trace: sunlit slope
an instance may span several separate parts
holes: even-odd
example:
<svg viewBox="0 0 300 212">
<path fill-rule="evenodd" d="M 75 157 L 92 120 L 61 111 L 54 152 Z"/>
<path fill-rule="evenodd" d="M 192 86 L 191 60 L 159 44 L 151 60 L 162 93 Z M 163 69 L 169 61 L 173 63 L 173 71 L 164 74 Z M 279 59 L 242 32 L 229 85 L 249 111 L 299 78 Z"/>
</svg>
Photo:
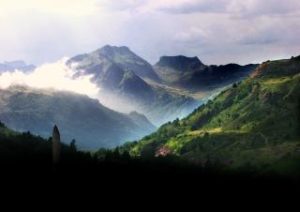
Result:
<svg viewBox="0 0 300 212">
<path fill-rule="evenodd" d="M 285 160 L 291 160 L 293 164 L 294 159 L 300 156 L 299 118 L 300 82 L 300 56 L 289 60 L 268 61 L 259 66 L 252 75 L 252 76 L 224 91 L 213 100 L 195 110 L 193 113 L 183 120 L 168 123 L 163 126 L 155 133 L 146 137 L 139 142 L 127 146 L 133 155 L 150 156 L 162 154 L 176 154 L 200 164 L 204 164 L 208 161 L 224 164 L 232 167 L 251 166 L 262 167 L 270 165 L 276 170 L 279 166 L 282 171 L 286 167 L 280 167 L 280 161 Z"/>
</svg>

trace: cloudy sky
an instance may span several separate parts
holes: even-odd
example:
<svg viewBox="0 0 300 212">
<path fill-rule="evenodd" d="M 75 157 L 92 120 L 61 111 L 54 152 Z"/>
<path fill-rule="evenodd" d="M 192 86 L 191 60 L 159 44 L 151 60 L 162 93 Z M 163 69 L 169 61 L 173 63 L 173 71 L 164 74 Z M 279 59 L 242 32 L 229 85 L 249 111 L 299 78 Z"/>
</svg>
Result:
<svg viewBox="0 0 300 212">
<path fill-rule="evenodd" d="M 189 56 L 198 56 L 205 64 L 222 64 L 230 62 L 238 62 L 243 64 L 253 62 L 259 62 L 269 59 L 284 58 L 300 54 L 300 0 L 179 0 L 44 0 L 0 0 L 0 61 L 22 59 L 30 63 L 39 64 L 55 61 L 66 56 L 72 56 L 80 53 L 89 52 L 106 44 L 117 45 L 125 45 L 129 47 L 135 52 L 152 63 L 156 62 L 161 55 L 174 55 L 181 54 Z"/>
</svg>

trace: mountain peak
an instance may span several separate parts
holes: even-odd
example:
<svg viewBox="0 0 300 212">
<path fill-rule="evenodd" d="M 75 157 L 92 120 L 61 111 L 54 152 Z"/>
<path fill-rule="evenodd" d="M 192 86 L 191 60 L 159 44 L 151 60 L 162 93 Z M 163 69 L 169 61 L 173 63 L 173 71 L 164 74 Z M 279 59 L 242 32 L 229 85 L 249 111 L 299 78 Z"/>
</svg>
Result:
<svg viewBox="0 0 300 212">
<path fill-rule="evenodd" d="M 150 79 L 155 81 L 159 81 L 159 79 L 152 67 L 148 62 L 133 52 L 126 46 L 118 46 L 106 45 L 101 48 L 93 52 L 108 59 L 112 62 L 116 64 L 124 70 L 129 70 L 134 72 L 135 74 L 144 79 Z"/>
<path fill-rule="evenodd" d="M 193 57 L 187 57 L 182 55 L 178 55 L 176 56 L 162 56 L 159 61 L 156 65 L 156 66 L 173 68 L 174 69 L 181 72 L 186 71 L 196 70 L 201 69 L 205 66 L 200 60 L 197 56 Z"/>
<path fill-rule="evenodd" d="M 125 46 L 117 46 L 106 44 L 108 45 L 106 45 L 99 49 L 112 49 L 119 50 L 117 49 L 122 50 L 130 50 L 129 47 Z"/>
<path fill-rule="evenodd" d="M 95 51 L 106 56 L 113 57 L 117 54 L 125 54 L 123 55 L 133 54 L 130 49 L 126 46 L 118 46 L 106 45 L 101 48 Z"/>
</svg>

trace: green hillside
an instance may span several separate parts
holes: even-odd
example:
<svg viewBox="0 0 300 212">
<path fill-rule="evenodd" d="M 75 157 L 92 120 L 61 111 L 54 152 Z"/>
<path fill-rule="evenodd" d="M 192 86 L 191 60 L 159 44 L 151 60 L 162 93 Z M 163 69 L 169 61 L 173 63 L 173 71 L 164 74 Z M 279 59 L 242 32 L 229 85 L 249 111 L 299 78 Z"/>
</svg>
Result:
<svg viewBox="0 0 300 212">
<path fill-rule="evenodd" d="M 208 164 L 223 165 L 234 169 L 251 168 L 260 169 L 264 171 L 274 171 L 286 174 L 300 170 L 300 130 L 299 126 L 300 116 L 300 56 L 288 60 L 268 61 L 260 65 L 250 77 L 226 90 L 221 93 L 213 100 L 197 109 L 185 119 L 167 123 L 154 133 L 137 142 L 123 146 L 124 149 L 128 149 L 132 155 L 146 157 L 173 155 L 177 155 L 203 166 Z"/>
</svg>

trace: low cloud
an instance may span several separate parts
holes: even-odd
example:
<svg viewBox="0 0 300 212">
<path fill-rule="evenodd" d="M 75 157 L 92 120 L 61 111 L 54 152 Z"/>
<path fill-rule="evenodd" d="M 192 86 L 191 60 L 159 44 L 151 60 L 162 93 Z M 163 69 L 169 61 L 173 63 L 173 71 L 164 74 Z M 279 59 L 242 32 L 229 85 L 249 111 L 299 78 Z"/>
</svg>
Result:
<svg viewBox="0 0 300 212">
<path fill-rule="evenodd" d="M 127 10 L 143 12 L 155 11 L 159 11 L 169 13 L 181 14 L 196 13 L 224 13 L 233 15 L 241 17 L 242 16 L 252 16 L 284 14 L 288 14 L 292 13 L 299 12 L 300 6 L 300 2 L 297 0 L 284 0 L 286 1 L 278 0 L 242 0 L 244 1 L 238 0 L 163 0 L 165 1 L 157 0 L 126 0 L 115 2 L 108 0 L 99 0 L 98 4 L 114 10 Z"/>
<path fill-rule="evenodd" d="M 65 65 L 67 58 L 65 58 L 53 63 L 49 64 L 45 64 L 37 68 L 30 73 L 25 73 L 16 69 L 14 72 L 5 72 L 0 75 L 0 88 L 5 89 L 11 86 L 18 85 L 27 86 L 40 89 L 52 89 L 64 91 L 69 91 L 90 96 L 96 98 L 99 91 L 99 88 L 91 82 L 91 76 L 84 76 L 73 78 L 74 70 Z"/>
</svg>

